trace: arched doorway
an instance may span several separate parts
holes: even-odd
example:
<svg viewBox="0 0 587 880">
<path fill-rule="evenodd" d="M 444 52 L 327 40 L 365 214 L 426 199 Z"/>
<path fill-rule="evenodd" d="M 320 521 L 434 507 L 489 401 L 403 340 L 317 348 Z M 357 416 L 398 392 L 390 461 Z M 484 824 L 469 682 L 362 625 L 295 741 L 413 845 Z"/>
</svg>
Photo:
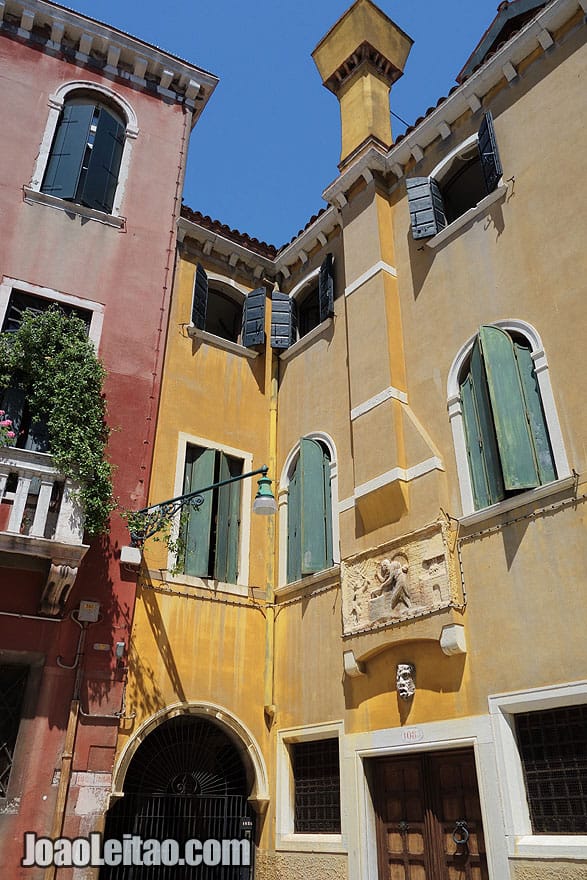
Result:
<svg viewBox="0 0 587 880">
<path fill-rule="evenodd" d="M 124 783 L 124 796 L 113 805 L 107 815 L 104 838 L 125 841 L 124 835 L 138 836 L 143 841 L 151 839 L 177 841 L 182 857 L 184 842 L 195 839 L 203 843 L 208 840 L 251 840 L 250 852 L 252 863 L 255 815 L 248 800 L 251 787 L 239 752 L 233 741 L 221 727 L 206 718 L 185 714 L 168 719 L 147 735 L 134 754 L 129 764 Z M 102 867 L 99 880 L 168 880 L 251 880 L 252 865 L 201 864 L 187 866 L 155 865 Z"/>
</svg>

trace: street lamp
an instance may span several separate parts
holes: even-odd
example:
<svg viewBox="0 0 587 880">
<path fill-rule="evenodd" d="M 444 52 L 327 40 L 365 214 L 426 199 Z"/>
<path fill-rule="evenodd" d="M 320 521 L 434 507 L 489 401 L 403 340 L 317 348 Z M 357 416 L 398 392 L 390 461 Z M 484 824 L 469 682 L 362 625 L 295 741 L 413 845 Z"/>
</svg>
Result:
<svg viewBox="0 0 587 880">
<path fill-rule="evenodd" d="M 164 529 L 181 510 L 189 508 L 197 511 L 204 503 L 204 494 L 217 488 L 255 476 L 262 475 L 258 481 L 258 490 L 253 503 L 253 512 L 262 515 L 271 515 L 277 512 L 277 504 L 271 489 L 271 480 L 267 477 L 268 466 L 264 465 L 260 469 L 219 481 L 196 491 L 179 496 L 139 510 L 128 517 L 128 523 L 132 547 L 141 548 L 146 540 Z"/>
</svg>

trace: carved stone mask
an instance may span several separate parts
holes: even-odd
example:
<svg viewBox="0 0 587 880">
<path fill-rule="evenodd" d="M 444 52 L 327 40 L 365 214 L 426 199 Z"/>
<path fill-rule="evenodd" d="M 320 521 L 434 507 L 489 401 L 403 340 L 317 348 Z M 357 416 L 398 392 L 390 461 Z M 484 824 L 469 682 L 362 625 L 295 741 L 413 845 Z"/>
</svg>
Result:
<svg viewBox="0 0 587 880">
<path fill-rule="evenodd" d="M 412 699 L 415 693 L 415 683 L 414 679 L 415 673 L 415 667 L 409 663 L 399 663 L 396 668 L 396 685 L 398 694 L 401 699 L 406 700 Z"/>
</svg>

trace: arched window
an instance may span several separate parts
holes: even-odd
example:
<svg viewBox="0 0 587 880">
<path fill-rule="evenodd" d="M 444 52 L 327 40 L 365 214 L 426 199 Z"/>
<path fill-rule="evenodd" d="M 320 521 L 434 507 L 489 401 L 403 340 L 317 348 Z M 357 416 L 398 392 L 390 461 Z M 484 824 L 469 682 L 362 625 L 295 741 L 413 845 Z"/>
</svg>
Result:
<svg viewBox="0 0 587 880">
<path fill-rule="evenodd" d="M 65 100 L 56 129 L 41 186 L 41 192 L 107 213 L 112 212 L 125 139 L 126 122 L 112 106 L 96 99 L 96 95 L 76 95 Z"/>
<path fill-rule="evenodd" d="M 542 348 L 536 349 L 530 336 L 523 331 L 521 322 L 503 322 L 502 326 L 484 325 L 455 361 L 449 379 L 449 413 L 452 421 L 465 513 L 492 505 L 512 495 L 550 483 L 569 474 L 548 377 L 546 361 Z"/>
<path fill-rule="evenodd" d="M 239 342 L 246 347 L 252 347 L 264 343 L 265 337 L 264 329 L 266 288 L 259 288 L 248 293 L 230 286 L 226 282 L 208 276 L 202 265 L 197 263 L 192 298 L 191 323 L 195 328 L 232 342 Z"/>
<path fill-rule="evenodd" d="M 332 496 L 331 485 L 331 464 L 330 453 L 325 444 L 315 439 L 301 438 L 299 451 L 289 476 L 287 515 L 287 583 L 292 582 L 330 567 L 333 563 Z"/>
<path fill-rule="evenodd" d="M 502 175 L 502 168 L 491 113 L 487 111 L 477 134 L 467 139 L 438 165 L 429 177 L 419 177 L 407 178 L 406 184 L 411 217 L 412 232 L 414 239 L 428 238 L 437 234 L 445 227 L 474 207 L 497 188 Z"/>
<path fill-rule="evenodd" d="M 272 294 L 271 347 L 279 349 L 287 349 L 328 319 L 334 315 L 334 262 L 332 253 L 328 253 L 319 268 L 315 270 L 288 294 L 276 290 Z"/>
</svg>

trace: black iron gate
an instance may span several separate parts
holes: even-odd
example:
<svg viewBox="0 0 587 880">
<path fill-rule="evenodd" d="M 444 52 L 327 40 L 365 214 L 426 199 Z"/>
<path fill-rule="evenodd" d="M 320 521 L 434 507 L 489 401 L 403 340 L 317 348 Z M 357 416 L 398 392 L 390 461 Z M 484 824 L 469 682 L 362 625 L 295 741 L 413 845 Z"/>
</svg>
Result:
<svg viewBox="0 0 587 880">
<path fill-rule="evenodd" d="M 174 841 L 163 854 L 166 858 L 176 847 L 181 859 L 185 854 L 185 842 L 196 839 L 205 849 L 191 850 L 190 855 L 202 853 L 202 862 L 197 865 L 124 865 L 101 868 L 100 880 L 253 880 L 254 813 L 247 800 L 249 789 L 244 768 L 236 747 L 221 729 L 209 721 L 191 716 L 181 716 L 164 723 L 145 739 L 133 757 L 125 779 L 125 795 L 108 811 L 104 839 L 120 840 L 128 853 L 140 851 L 144 861 L 150 861 L 148 840 Z M 249 841 L 239 847 L 225 842 L 223 856 L 230 854 L 233 861 L 244 860 L 249 852 L 251 864 L 213 864 L 220 851 L 217 844 L 205 846 L 207 841 L 242 841 Z"/>
</svg>

